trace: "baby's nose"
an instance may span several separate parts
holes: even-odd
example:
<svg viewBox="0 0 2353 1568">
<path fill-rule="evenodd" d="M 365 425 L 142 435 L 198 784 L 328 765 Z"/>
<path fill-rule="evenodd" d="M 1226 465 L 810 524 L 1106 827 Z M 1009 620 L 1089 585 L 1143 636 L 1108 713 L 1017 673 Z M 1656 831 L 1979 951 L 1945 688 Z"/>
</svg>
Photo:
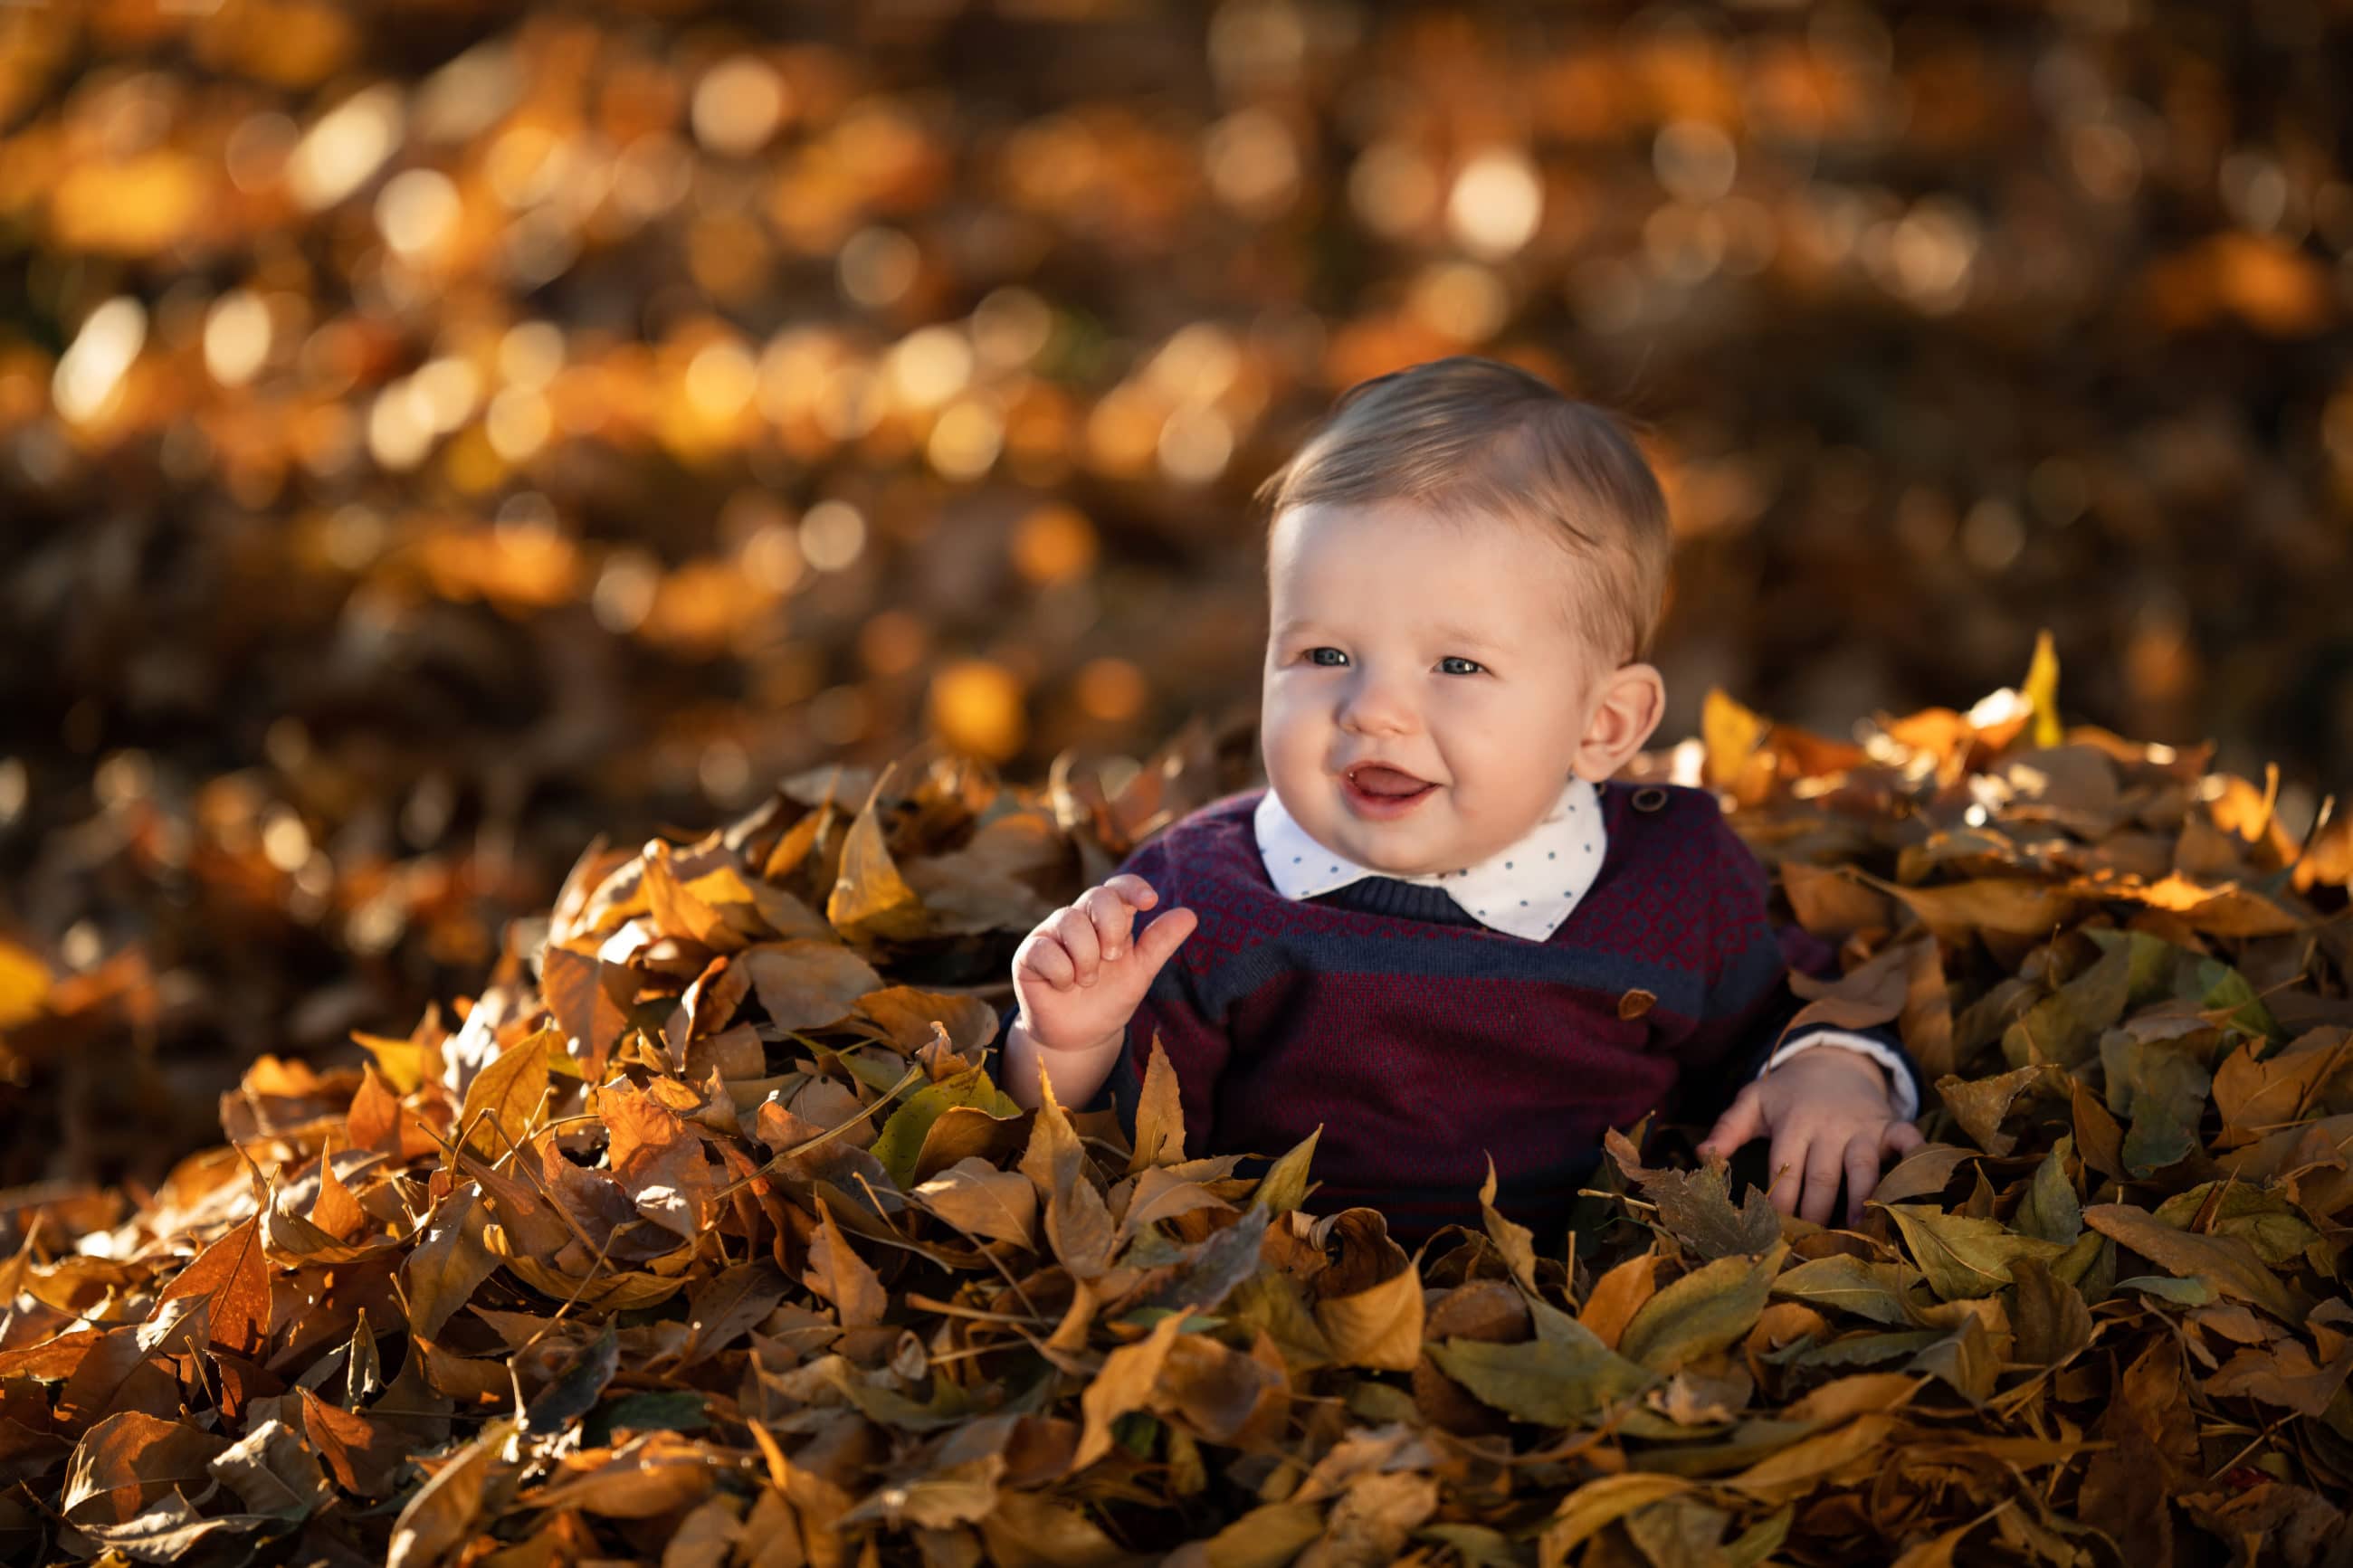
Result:
<svg viewBox="0 0 2353 1568">
<path fill-rule="evenodd" d="M 1356 683 L 1343 700 L 1338 721 L 1342 728 L 1358 733 L 1397 733 L 1409 731 L 1418 721 L 1412 702 L 1391 683 L 1367 679 Z"/>
</svg>

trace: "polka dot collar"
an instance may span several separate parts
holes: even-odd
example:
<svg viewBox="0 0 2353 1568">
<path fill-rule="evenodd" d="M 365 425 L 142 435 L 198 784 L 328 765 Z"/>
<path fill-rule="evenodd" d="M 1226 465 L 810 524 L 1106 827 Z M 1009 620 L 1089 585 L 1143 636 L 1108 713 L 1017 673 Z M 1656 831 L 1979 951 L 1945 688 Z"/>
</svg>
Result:
<svg viewBox="0 0 2353 1568">
<path fill-rule="evenodd" d="M 1397 880 L 1440 888 L 1482 926 L 1533 941 L 1546 941 L 1574 910 L 1599 870 L 1607 847 L 1598 789 L 1588 781 L 1573 778 L 1548 815 L 1517 842 L 1483 862 L 1441 872 L 1395 877 Z M 1306 900 L 1383 873 L 1357 864 L 1319 844 L 1296 822 L 1270 785 L 1253 814 L 1256 843 L 1274 886 L 1287 900 Z"/>
</svg>

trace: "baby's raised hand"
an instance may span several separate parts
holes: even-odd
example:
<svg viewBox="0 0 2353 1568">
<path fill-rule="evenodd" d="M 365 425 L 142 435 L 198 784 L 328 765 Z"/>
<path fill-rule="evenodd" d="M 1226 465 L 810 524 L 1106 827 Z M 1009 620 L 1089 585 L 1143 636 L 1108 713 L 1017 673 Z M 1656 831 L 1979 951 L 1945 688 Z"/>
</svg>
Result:
<svg viewBox="0 0 2353 1568">
<path fill-rule="evenodd" d="M 1860 1225 L 1865 1202 L 1879 1180 L 1883 1153 L 1904 1154 L 1925 1142 L 1915 1127 L 1897 1116 L 1883 1068 L 1869 1057 L 1841 1048 L 1820 1045 L 1798 1053 L 1744 1087 L 1699 1147 L 1700 1154 L 1729 1157 L 1734 1150 L 1760 1134 L 1770 1134 L 1770 1199 L 1779 1210 L 1821 1225 L 1829 1222 L 1842 1175 L 1848 1194 L 1846 1225 Z"/>
<path fill-rule="evenodd" d="M 1139 876 L 1121 873 L 1042 921 L 1016 952 L 1012 968 L 1019 1026 L 1043 1048 L 1059 1051 L 1087 1050 L 1122 1035 L 1157 973 L 1198 924 L 1198 917 L 1188 909 L 1170 909 L 1131 942 L 1134 916 L 1157 904 L 1157 892 Z"/>
</svg>

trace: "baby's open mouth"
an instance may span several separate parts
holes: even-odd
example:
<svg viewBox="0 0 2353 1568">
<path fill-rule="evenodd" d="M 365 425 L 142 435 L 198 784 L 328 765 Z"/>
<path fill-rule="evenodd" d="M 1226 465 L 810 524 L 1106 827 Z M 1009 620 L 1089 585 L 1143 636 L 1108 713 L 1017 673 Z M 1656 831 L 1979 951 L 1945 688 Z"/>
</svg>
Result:
<svg viewBox="0 0 2353 1568">
<path fill-rule="evenodd" d="M 1354 805 L 1378 813 L 1393 811 L 1419 799 L 1433 790 L 1436 785 L 1394 767 L 1379 763 L 1360 763 L 1346 770 L 1344 778 L 1347 795 Z"/>
</svg>

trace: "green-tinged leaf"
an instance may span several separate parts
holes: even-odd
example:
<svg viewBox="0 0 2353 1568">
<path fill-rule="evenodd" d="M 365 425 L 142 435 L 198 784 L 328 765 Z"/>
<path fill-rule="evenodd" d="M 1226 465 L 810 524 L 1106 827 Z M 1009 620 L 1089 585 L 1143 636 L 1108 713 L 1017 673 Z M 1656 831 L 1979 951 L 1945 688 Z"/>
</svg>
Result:
<svg viewBox="0 0 2353 1568">
<path fill-rule="evenodd" d="M 1824 1310 L 1840 1310 L 1885 1324 L 1909 1324 L 1913 1320 L 1906 1304 L 1912 1291 L 1924 1281 L 1920 1271 L 1900 1261 L 1873 1263 L 1845 1254 L 1837 1254 L 1792 1266 L 1772 1281 L 1771 1294 L 1804 1301 Z"/>
<path fill-rule="evenodd" d="M 944 1113 L 953 1108 L 969 1107 L 1007 1121 L 1020 1117 L 1022 1108 L 998 1090 L 984 1071 L 977 1068 L 927 1085 L 902 1100 L 885 1123 L 871 1150 L 902 1189 L 913 1186 L 919 1179 L 918 1165 L 927 1134 Z"/>
<path fill-rule="evenodd" d="M 1693 1489 L 1692 1482 L 1674 1476 L 1638 1470 L 1585 1481 L 1562 1499 L 1542 1537 L 1542 1551 L 1546 1562 L 1564 1563 L 1570 1561 L 1576 1549 L 1614 1521 L 1637 1510 Z"/>
<path fill-rule="evenodd" d="M 2282 1030 L 2252 983 L 2237 970 L 2210 956 L 2183 952 L 2176 994 L 2195 1000 L 2203 1013 L 2221 1016 L 2227 1026 L 2245 1035 L 2271 1039 L 2283 1038 Z"/>
<path fill-rule="evenodd" d="M 1484 1403 L 1517 1419 L 1564 1427 L 1579 1425 L 1609 1404 L 1628 1399 L 1658 1381 L 1657 1375 L 1609 1349 L 1588 1331 L 1577 1330 L 1582 1338 L 1539 1339 L 1512 1345 L 1457 1338 L 1428 1346 L 1428 1353 L 1440 1369 Z"/>
<path fill-rule="evenodd" d="M 2111 1239 L 2087 1229 L 2058 1257 L 2048 1264 L 2053 1276 L 2074 1286 L 2088 1302 L 2102 1300 L 2114 1285 L 2116 1246 Z"/>
<path fill-rule="evenodd" d="M 2169 1197 L 2157 1206 L 2153 1217 L 2181 1229 L 2194 1226 L 2211 1235 L 2235 1237 L 2246 1242 L 2265 1263 L 2275 1268 L 2292 1267 L 2319 1237 L 2319 1233 L 2284 1190 L 2259 1188 L 2226 1180 L 2199 1184 Z"/>
<path fill-rule="evenodd" d="M 1431 1542 L 1449 1548 L 1466 1568 L 1523 1568 L 1523 1558 L 1514 1541 L 1499 1531 L 1482 1525 L 1440 1523 L 1425 1526 L 1414 1532 L 1415 1539 Z"/>
<path fill-rule="evenodd" d="M 2010 1262 L 2023 1256 L 2048 1260 L 2064 1250 L 2059 1244 L 2010 1231 L 1997 1222 L 1963 1216 L 1922 1205 L 1882 1205 L 1896 1224 L 1915 1260 L 1937 1295 L 1947 1301 L 1986 1296 L 2011 1282 Z"/>
<path fill-rule="evenodd" d="M 1714 1260 L 1654 1294 L 1634 1315 L 1620 1339 L 1620 1354 L 1659 1373 L 1671 1373 L 1743 1337 L 1755 1323 L 1767 1299 L 1788 1247 L 1778 1243 L 1758 1259 L 1732 1257 Z"/>
<path fill-rule="evenodd" d="M 2199 1279 L 2214 1291 L 2262 1307 L 2284 1324 L 2301 1323 L 2305 1303 L 2270 1268 L 2248 1242 L 2233 1236 L 2204 1235 L 2175 1228 L 2131 1205 L 2111 1204 L 2086 1208 L 2083 1216 L 2087 1225 L 2179 1277 Z"/>
<path fill-rule="evenodd" d="M 2072 1245 L 2082 1233 L 2081 1204 L 2073 1183 L 2066 1172 L 2066 1161 L 2073 1149 L 2073 1136 L 2063 1133 L 2037 1167 L 2012 1221 L 2014 1228 L 2026 1235 L 2063 1245 Z"/>
<path fill-rule="evenodd" d="M 1795 1508 L 1787 1506 L 1752 1525 L 1723 1548 L 1722 1560 L 1727 1568 L 1756 1568 L 1772 1556 L 1788 1538 L 1795 1518 Z"/>
<path fill-rule="evenodd" d="M 1973 1406 L 1979 1406 L 1993 1394 L 2000 1365 L 1980 1318 L 1971 1312 L 1951 1331 L 1915 1354 L 1906 1370 L 1934 1375 L 1949 1385 Z"/>
<path fill-rule="evenodd" d="M 1253 1197 L 1253 1206 L 1266 1210 L 1270 1215 L 1280 1215 L 1299 1208 L 1304 1202 L 1309 1192 L 1308 1171 L 1321 1131 L 1320 1127 L 1276 1162 L 1262 1178 Z"/>
<path fill-rule="evenodd" d="M 920 1400 L 889 1386 L 853 1376 L 845 1379 L 843 1388 L 850 1402 L 874 1423 L 912 1432 L 929 1432 L 959 1426 L 976 1416 L 994 1403 L 984 1394 L 945 1379 L 934 1373 L 926 1397 Z"/>
<path fill-rule="evenodd" d="M 2090 928 L 2084 932 L 2108 955 L 2126 949 L 2131 980 L 2127 999 L 2134 1006 L 2168 998 L 2189 1002 L 2243 1034 L 2278 1039 L 2282 1033 L 2253 984 L 2230 965 L 2215 958 L 2166 942 L 2147 932 Z"/>
<path fill-rule="evenodd" d="M 2003 1057 L 2014 1069 L 2049 1063 L 2063 1068 L 2076 1068 L 2094 1055 L 2102 1032 L 2115 1026 L 2136 995 L 2147 993 L 2162 972 L 2166 949 L 2152 941 L 2149 944 L 2129 943 L 2106 946 L 2099 958 L 2052 994 L 2042 999 L 2002 1034 Z"/>
<path fill-rule="evenodd" d="M 2120 1029 L 2103 1036 L 2100 1049 L 2109 1109 L 2130 1121 L 2120 1150 L 2126 1169 L 2135 1176 L 2146 1176 L 2188 1157 L 2197 1147 L 2195 1130 L 2211 1089 L 2211 1079 L 2189 1042 L 2180 1039 L 2142 1039 Z"/>
<path fill-rule="evenodd" d="M 1780 1359 L 1797 1367 L 1819 1371 L 1873 1365 L 1912 1355 L 1944 1337 L 1944 1331 L 1931 1329 L 1849 1335 L 1822 1345 L 1800 1341 L 1782 1352 L 1773 1353 L 1768 1359 Z"/>
<path fill-rule="evenodd" d="M 2179 1279 L 2164 1276 L 2136 1276 L 2116 1281 L 2116 1289 L 2128 1289 L 2186 1308 L 2204 1306 L 2220 1299 L 2219 1293 L 2201 1278 L 2194 1277 Z"/>
</svg>

